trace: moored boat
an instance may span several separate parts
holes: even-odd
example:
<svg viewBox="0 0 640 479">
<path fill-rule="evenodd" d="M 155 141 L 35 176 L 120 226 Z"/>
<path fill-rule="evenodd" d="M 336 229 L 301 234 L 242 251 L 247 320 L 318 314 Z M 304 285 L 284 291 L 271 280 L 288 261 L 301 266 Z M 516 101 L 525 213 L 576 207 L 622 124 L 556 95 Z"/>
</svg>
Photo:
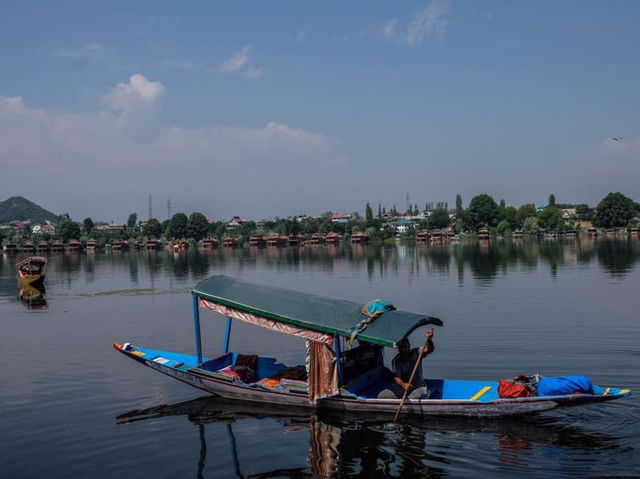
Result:
<svg viewBox="0 0 640 479">
<path fill-rule="evenodd" d="M 32 256 L 22 260 L 16 264 L 17 273 L 20 284 L 27 285 L 40 285 L 44 282 L 47 262 L 46 258 L 38 256 Z"/>
<path fill-rule="evenodd" d="M 378 316 L 362 319 L 362 304 L 247 283 L 224 276 L 211 276 L 192 289 L 196 347 L 195 355 L 146 348 L 128 343 L 114 343 L 114 348 L 134 360 L 199 389 L 231 399 L 320 409 L 324 408 L 362 413 L 394 413 L 400 404 L 400 399 L 380 399 L 377 394 L 391 385 L 393 380 L 389 371 L 382 365 L 382 347 L 397 348 L 399 343 L 416 329 L 429 325 L 443 325 L 438 318 L 390 309 Z M 402 412 L 406 414 L 496 416 L 535 412 L 588 403 L 613 400 L 631 394 L 629 389 L 593 385 L 589 391 L 510 398 L 500 397 L 498 380 L 485 381 L 423 378 L 431 393 L 427 399 L 407 399 Z M 307 341 L 307 367 L 298 365 L 290 366 L 280 363 L 276 359 L 230 351 L 231 326 L 234 320 L 294 336 Z M 220 356 L 203 356 L 200 322 L 200 309 L 208 310 L 226 317 L 226 331 Z M 344 344 L 358 337 L 358 346 L 347 350 Z"/>
</svg>

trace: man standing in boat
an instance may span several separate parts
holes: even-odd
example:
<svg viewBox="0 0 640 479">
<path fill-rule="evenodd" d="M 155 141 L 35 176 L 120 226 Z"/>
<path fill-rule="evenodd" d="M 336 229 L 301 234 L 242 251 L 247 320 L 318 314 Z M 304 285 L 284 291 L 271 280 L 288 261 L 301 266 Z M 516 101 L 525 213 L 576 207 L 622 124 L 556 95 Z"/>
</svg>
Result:
<svg viewBox="0 0 640 479">
<path fill-rule="evenodd" d="M 389 399 L 402 398 L 406 390 L 410 393 L 406 396 L 410 399 L 424 399 L 428 398 L 430 393 L 424 382 L 422 368 L 422 361 L 424 357 L 433 352 L 435 348 L 433 341 L 434 329 L 432 328 L 427 331 L 426 335 L 427 343 L 425 349 L 415 348 L 411 349 L 409 340 L 405 338 L 398 343 L 398 348 L 399 352 L 392 361 L 394 383 L 389 388 L 382 391 L 378 394 L 378 398 L 383 399 Z M 411 374 L 417 362 L 418 367 L 411 383 L 409 382 L 411 378 Z"/>
</svg>

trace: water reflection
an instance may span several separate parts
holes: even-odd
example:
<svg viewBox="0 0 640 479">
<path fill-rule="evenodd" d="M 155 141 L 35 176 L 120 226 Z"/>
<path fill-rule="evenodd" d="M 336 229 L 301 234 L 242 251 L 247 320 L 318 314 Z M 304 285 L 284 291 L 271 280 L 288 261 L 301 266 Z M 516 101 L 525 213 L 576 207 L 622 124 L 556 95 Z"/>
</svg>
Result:
<svg viewBox="0 0 640 479">
<path fill-rule="evenodd" d="M 443 418 L 408 419 L 400 425 L 388 424 L 388 418 L 355 416 L 272 406 L 246 404 L 209 396 L 189 401 L 123 413 L 116 418 L 118 424 L 172 416 L 184 416 L 199 427 L 199 456 L 197 462 L 197 477 L 204 477 L 207 460 L 207 427 L 219 443 L 222 432 L 218 426 L 224 426 L 234 476 L 239 477 L 340 477 L 354 475 L 369 477 L 443 477 L 454 470 L 453 461 L 486 463 L 485 453 L 490 449 L 499 469 L 511 472 L 534 472 L 543 470 L 545 461 L 557 467 L 557 456 L 561 455 L 571 462 L 573 455 L 586 472 L 597 459 L 597 452 L 620 448 L 619 438 L 608 434 L 588 432 L 578 427 L 556 424 L 552 418 L 532 416 L 499 419 Z M 295 467 L 270 469 L 265 463 L 263 472 L 247 476 L 243 475 L 234 426 L 264 419 L 276 420 L 283 433 L 305 430 L 308 438 L 308 452 L 306 460 L 291 452 L 291 459 L 299 462 Z M 276 437 L 263 438 L 257 433 L 252 437 L 253 444 L 242 444 L 242 448 L 274 448 L 264 454 L 278 455 Z M 216 447 L 216 456 L 222 454 L 223 447 Z M 251 461 L 244 466 L 256 468 L 255 462 Z"/>
<path fill-rule="evenodd" d="M 47 301 L 45 297 L 46 290 L 44 284 L 37 287 L 30 285 L 26 285 L 19 287 L 17 298 L 27 309 L 45 309 L 47 306 Z"/>
</svg>

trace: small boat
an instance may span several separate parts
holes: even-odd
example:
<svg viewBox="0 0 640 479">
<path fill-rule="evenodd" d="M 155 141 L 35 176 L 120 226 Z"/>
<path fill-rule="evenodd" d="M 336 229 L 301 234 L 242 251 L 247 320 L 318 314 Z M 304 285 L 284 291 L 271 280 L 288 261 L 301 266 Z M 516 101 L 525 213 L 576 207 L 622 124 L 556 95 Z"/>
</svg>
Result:
<svg viewBox="0 0 640 479">
<path fill-rule="evenodd" d="M 205 279 L 192 290 L 196 352 L 192 355 L 148 348 L 127 343 L 113 343 L 114 348 L 126 356 L 160 372 L 204 391 L 234 400 L 316 409 L 329 409 L 358 413 L 393 414 L 400 405 L 401 399 L 380 399 L 377 394 L 391 385 L 393 380 L 389 370 L 383 367 L 382 347 L 397 348 L 399 343 L 416 329 L 429 325 L 443 325 L 439 318 L 396 310 L 387 311 L 373 319 L 363 320 L 361 304 L 244 282 L 221 275 Z M 631 390 L 593 385 L 590 392 L 556 395 L 509 398 L 498 397 L 499 381 L 488 381 L 423 378 L 431 393 L 428 399 L 407 399 L 402 410 L 404 414 L 437 415 L 498 416 L 537 412 L 563 407 L 611 400 L 630 395 Z M 272 358 L 230 351 L 231 324 L 235 320 L 307 340 L 307 365 L 288 366 Z M 210 311 L 227 318 L 221 354 L 214 356 L 203 356 L 200 322 L 200 309 Z M 347 350 L 345 343 L 355 337 L 357 332 L 358 346 Z"/>
<path fill-rule="evenodd" d="M 23 285 L 40 285 L 44 282 L 46 266 L 47 262 L 46 258 L 38 256 L 33 256 L 24 259 L 17 263 L 16 265 L 19 282 Z"/>
<path fill-rule="evenodd" d="M 23 285 L 19 288 L 18 299 L 23 305 L 29 309 L 46 309 L 47 303 L 45 296 L 45 288 L 43 284 L 36 286 L 29 284 Z"/>
</svg>

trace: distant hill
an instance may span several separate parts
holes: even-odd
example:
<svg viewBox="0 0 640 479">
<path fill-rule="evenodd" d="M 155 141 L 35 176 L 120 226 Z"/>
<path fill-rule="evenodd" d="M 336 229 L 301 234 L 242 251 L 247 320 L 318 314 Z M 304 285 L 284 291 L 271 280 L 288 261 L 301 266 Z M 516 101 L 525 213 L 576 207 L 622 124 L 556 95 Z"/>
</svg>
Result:
<svg viewBox="0 0 640 479">
<path fill-rule="evenodd" d="M 22 221 L 29 220 L 33 223 L 40 223 L 46 220 L 54 222 L 58 222 L 58 216 L 21 196 L 14 196 L 0 203 L 0 224 L 6 224 L 14 220 L 18 220 Z"/>
</svg>

